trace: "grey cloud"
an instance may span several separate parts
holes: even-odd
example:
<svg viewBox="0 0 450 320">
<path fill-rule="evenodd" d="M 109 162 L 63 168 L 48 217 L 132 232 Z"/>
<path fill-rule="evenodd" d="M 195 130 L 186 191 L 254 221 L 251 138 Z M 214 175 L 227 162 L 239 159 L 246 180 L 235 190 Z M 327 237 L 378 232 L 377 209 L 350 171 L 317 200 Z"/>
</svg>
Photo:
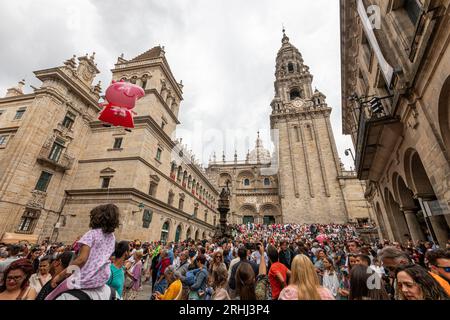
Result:
<svg viewBox="0 0 450 320">
<path fill-rule="evenodd" d="M 343 156 L 344 149 L 351 146 L 350 138 L 341 136 L 340 110 L 339 5 L 338 0 L 284 0 L 280 1 L 260 0 L 234 0 L 224 1 L 196 0 L 149 1 L 87 0 L 72 2 L 65 0 L 23 0 L 19 2 L 2 2 L 0 10 L 0 42 L 8 44 L 7 49 L 0 51 L 0 95 L 23 77 L 32 78 L 32 71 L 58 65 L 75 53 L 79 55 L 88 52 L 97 51 L 97 61 L 102 74 L 97 78 L 105 83 L 109 82 L 111 77 L 110 70 L 122 52 L 126 58 L 132 58 L 158 44 L 166 46 L 166 55 L 175 77 L 186 85 L 180 116 L 181 120 L 180 132 L 192 131 L 200 124 L 205 129 L 244 131 L 252 148 L 258 129 L 269 130 L 270 103 L 274 94 L 273 84 L 276 54 L 281 45 L 281 26 L 283 22 L 292 43 L 300 49 L 315 78 L 314 84 L 328 97 L 328 102 L 333 108 L 332 123 L 340 154 L 347 166 L 351 166 L 351 160 Z M 223 147 L 221 143 L 206 150 L 196 147 L 193 151 L 206 162 L 213 148 L 220 154 Z M 227 158 L 232 159 L 234 151 L 234 141 L 227 141 Z M 238 150 L 240 158 L 244 157 L 247 151 L 243 145 Z M 185 143 L 197 145 L 186 136 Z M 264 136 L 266 146 L 270 143 Z"/>
</svg>

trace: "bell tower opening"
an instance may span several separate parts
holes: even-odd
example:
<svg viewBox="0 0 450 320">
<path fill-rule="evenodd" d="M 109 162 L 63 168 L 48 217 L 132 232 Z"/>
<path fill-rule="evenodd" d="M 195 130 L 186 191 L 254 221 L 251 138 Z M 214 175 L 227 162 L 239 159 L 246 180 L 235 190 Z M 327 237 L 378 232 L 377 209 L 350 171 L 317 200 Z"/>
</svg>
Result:
<svg viewBox="0 0 450 320">
<path fill-rule="evenodd" d="M 290 91 L 290 99 L 291 101 L 296 99 L 298 98 L 302 98 L 302 96 L 301 91 L 297 88 L 295 88 Z"/>
</svg>

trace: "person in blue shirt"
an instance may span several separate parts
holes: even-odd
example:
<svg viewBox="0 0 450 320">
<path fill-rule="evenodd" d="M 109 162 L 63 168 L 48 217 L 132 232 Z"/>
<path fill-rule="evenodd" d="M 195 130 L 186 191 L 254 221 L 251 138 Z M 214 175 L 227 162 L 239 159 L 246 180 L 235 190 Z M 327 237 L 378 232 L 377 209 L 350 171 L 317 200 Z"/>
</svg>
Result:
<svg viewBox="0 0 450 320">
<path fill-rule="evenodd" d="M 129 247 L 129 241 L 122 241 L 116 244 L 115 251 L 113 255 L 115 260 L 110 264 L 111 271 L 111 275 L 107 283 L 111 288 L 115 289 L 121 298 L 123 294 L 124 285 L 125 281 L 125 261 L 129 258 L 130 254 Z"/>
</svg>

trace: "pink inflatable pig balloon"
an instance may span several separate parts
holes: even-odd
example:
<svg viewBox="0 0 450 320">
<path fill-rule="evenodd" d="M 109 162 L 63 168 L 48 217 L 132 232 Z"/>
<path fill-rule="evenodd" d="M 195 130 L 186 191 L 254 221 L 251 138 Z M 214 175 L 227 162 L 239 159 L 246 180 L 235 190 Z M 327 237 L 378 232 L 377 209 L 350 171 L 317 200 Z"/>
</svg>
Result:
<svg viewBox="0 0 450 320">
<path fill-rule="evenodd" d="M 135 114 L 132 110 L 135 106 L 137 100 L 145 96 L 145 91 L 140 87 L 122 80 L 119 82 L 113 81 L 106 91 L 106 97 L 107 103 L 99 104 L 103 109 L 99 116 L 99 120 L 106 123 L 116 126 L 119 126 L 127 128 L 134 128 L 134 123 L 132 113 Z"/>
</svg>

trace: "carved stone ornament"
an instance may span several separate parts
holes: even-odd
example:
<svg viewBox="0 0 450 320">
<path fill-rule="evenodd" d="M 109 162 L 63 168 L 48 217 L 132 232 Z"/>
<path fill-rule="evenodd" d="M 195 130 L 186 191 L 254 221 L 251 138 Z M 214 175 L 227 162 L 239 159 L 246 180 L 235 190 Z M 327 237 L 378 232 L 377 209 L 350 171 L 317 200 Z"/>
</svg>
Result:
<svg viewBox="0 0 450 320">
<path fill-rule="evenodd" d="M 47 194 L 44 192 L 43 192 L 35 190 L 31 192 L 32 198 L 28 201 L 27 206 L 27 207 L 40 209 L 44 208 Z"/>
</svg>

